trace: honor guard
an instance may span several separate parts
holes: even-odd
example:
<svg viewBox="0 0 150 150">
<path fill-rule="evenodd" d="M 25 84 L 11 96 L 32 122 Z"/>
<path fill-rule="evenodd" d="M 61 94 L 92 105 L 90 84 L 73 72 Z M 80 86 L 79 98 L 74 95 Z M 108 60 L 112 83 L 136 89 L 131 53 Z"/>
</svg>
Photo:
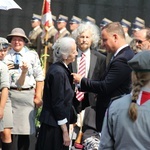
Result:
<svg viewBox="0 0 150 150">
<path fill-rule="evenodd" d="M 33 14 L 31 21 L 31 23 L 32 31 L 29 32 L 29 36 L 28 36 L 30 41 L 28 45 L 30 49 L 32 49 L 36 50 L 40 58 L 42 47 L 41 38 L 42 28 L 40 27 L 41 21 L 41 16 L 37 15 L 38 14 Z"/>
<path fill-rule="evenodd" d="M 53 62 L 53 51 L 52 46 L 54 43 L 54 38 L 57 32 L 58 32 L 54 25 L 56 21 L 56 16 L 52 15 L 52 24 L 48 27 L 47 32 L 48 30 L 48 40 L 45 42 L 44 36 L 45 38 L 45 32 L 42 36 L 42 42 L 45 47 L 46 44 L 48 48 L 47 53 L 49 55 L 47 59 L 47 63 L 46 68 L 47 71 L 49 67 Z"/>
<path fill-rule="evenodd" d="M 73 31 L 78 28 L 79 24 L 80 24 L 82 19 L 76 16 L 72 16 L 72 17 L 69 23 L 70 31 L 71 29 L 71 35 Z"/>
<path fill-rule="evenodd" d="M 134 37 L 135 32 L 144 28 L 145 28 L 145 21 L 142 19 L 138 17 L 136 17 L 133 23 L 132 29 L 132 33 Z"/>
<path fill-rule="evenodd" d="M 54 38 L 54 42 L 58 39 L 64 37 L 71 35 L 70 34 L 70 33 L 66 28 L 68 20 L 68 17 L 60 14 L 56 22 L 57 22 L 57 27 L 58 31 L 55 35 Z"/>
<path fill-rule="evenodd" d="M 107 25 L 107 24 L 113 22 L 107 18 L 103 18 L 100 23 L 100 28 L 101 28 Z"/>
<path fill-rule="evenodd" d="M 122 19 L 121 22 L 120 22 L 123 28 L 125 35 L 126 41 L 129 45 L 132 40 L 132 38 L 130 37 L 128 33 L 129 29 L 131 26 L 131 22 L 127 21 L 126 19 Z"/>
</svg>

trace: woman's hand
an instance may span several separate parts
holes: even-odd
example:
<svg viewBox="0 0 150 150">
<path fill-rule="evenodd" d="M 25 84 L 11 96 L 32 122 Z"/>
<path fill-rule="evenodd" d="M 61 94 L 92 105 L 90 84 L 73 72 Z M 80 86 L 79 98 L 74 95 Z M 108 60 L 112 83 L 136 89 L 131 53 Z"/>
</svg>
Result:
<svg viewBox="0 0 150 150">
<path fill-rule="evenodd" d="M 34 99 L 34 101 L 36 108 L 37 108 L 41 107 L 43 103 L 42 99 L 36 96 Z"/>
<path fill-rule="evenodd" d="M 12 64 L 7 64 L 9 70 L 14 68 L 14 64 L 10 63 Z"/>
<path fill-rule="evenodd" d="M 26 63 L 24 62 L 22 62 L 22 66 L 20 67 L 22 71 L 22 73 L 27 73 L 28 69 L 28 67 Z"/>
<path fill-rule="evenodd" d="M 69 146 L 71 141 L 70 140 L 69 134 L 68 131 L 64 131 L 63 134 L 63 143 L 65 146 Z"/>
<path fill-rule="evenodd" d="M 68 128 L 67 130 L 67 125 L 65 124 L 61 125 L 60 126 L 62 131 L 63 137 L 63 145 L 68 146 L 69 146 L 71 141 L 69 135 Z"/>
</svg>

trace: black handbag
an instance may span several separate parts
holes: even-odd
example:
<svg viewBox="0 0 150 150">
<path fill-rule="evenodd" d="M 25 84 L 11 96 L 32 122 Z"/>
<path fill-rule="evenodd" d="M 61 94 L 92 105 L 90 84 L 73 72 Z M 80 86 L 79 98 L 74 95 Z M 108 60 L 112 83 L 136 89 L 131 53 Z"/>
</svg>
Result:
<svg viewBox="0 0 150 150">
<path fill-rule="evenodd" d="M 72 104 L 70 111 L 70 124 L 75 124 L 77 121 L 77 113 L 73 105 Z"/>
</svg>

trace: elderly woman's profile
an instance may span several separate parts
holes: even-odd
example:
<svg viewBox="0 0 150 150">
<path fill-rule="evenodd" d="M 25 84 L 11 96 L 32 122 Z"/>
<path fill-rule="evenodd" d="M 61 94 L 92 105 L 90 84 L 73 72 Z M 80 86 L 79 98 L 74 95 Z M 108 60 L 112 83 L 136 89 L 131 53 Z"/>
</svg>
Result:
<svg viewBox="0 0 150 150">
<path fill-rule="evenodd" d="M 41 126 L 36 148 L 36 150 L 42 150 L 40 149 L 47 150 L 49 149 L 54 150 L 63 150 L 68 149 L 69 145 L 70 145 L 69 130 L 70 114 L 70 110 L 72 105 L 72 101 L 74 94 L 74 92 L 72 88 L 73 80 L 73 79 L 67 65 L 75 60 L 76 55 L 78 54 L 76 50 L 76 44 L 74 39 L 70 37 L 65 37 L 56 41 L 54 45 L 53 44 L 54 53 L 53 51 L 54 62 L 50 67 L 47 72 L 45 81 L 43 97 L 43 106 L 40 118 Z"/>
</svg>

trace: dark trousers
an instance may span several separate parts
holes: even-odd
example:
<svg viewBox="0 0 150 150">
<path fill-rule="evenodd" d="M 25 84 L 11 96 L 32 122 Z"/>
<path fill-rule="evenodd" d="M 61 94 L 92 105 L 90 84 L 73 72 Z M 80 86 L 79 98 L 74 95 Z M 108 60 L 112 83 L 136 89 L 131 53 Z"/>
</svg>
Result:
<svg viewBox="0 0 150 150">
<path fill-rule="evenodd" d="M 15 150 L 35 150 L 36 140 L 36 139 L 35 135 L 12 135 L 12 149 Z"/>
</svg>

